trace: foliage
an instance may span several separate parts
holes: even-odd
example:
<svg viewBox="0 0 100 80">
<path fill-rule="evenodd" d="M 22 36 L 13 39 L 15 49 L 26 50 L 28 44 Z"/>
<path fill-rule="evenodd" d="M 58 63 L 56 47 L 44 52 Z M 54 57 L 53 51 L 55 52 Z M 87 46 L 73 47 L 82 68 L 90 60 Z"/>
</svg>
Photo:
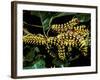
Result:
<svg viewBox="0 0 100 80">
<path fill-rule="evenodd" d="M 23 60 L 24 58 L 23 62 L 24 66 L 23 64 L 24 69 L 34 69 L 41 68 L 60 67 L 64 67 L 71 66 L 74 62 L 73 63 L 74 59 L 73 58 L 72 63 L 70 60 L 66 59 L 65 61 L 61 61 L 58 57 L 54 58 L 50 56 L 47 52 L 44 47 L 46 46 L 42 46 L 34 45 L 24 44 L 23 49 L 23 53 L 24 57 Z M 43 32 L 43 34 L 46 38 L 50 35 L 50 36 L 53 35 L 52 32 L 53 31 L 50 31 L 52 24 L 58 21 L 59 23 L 60 19 L 61 19 L 65 17 L 67 18 L 67 21 L 70 20 L 70 16 L 71 18 L 75 17 L 79 19 L 80 21 L 80 23 L 85 23 L 85 25 L 90 25 L 89 23 L 91 19 L 90 14 L 82 13 L 75 13 L 59 12 L 53 12 L 37 11 L 23 11 L 26 12 L 22 15 L 28 14 L 26 13 L 29 13 L 29 16 L 27 17 L 32 16 L 29 18 L 36 16 L 39 20 L 39 25 L 38 25 L 39 27 L 33 23 L 29 25 L 26 25 L 29 24 L 25 19 L 26 17 L 25 15 L 23 21 L 28 23 L 23 26 L 25 27 L 23 28 L 28 29 L 26 30 L 30 32 L 29 30 L 33 30 L 34 33 L 33 27 L 32 29 L 32 25 L 38 29 L 39 28 L 41 28 Z M 80 55 L 80 59 L 78 56 L 75 60 L 75 61 L 79 63 L 79 61 L 77 61 L 77 59 L 78 57 L 80 60 L 81 56 Z M 89 57 L 88 55 L 87 60 Z M 65 22 L 64 19 L 63 21 Z M 50 33 L 51 33 L 51 34 L 47 34 Z"/>
</svg>

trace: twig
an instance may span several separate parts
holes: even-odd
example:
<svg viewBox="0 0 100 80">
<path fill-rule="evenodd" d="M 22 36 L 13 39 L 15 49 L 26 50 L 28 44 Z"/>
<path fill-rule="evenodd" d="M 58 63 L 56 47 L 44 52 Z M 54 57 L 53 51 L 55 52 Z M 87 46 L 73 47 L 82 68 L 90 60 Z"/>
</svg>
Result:
<svg viewBox="0 0 100 80">
<path fill-rule="evenodd" d="M 47 34 L 47 37 L 51 28 L 51 23 L 53 19 L 53 16 L 50 20 L 49 24 L 49 28 L 46 34 Z"/>
<path fill-rule="evenodd" d="M 79 58 L 80 55 L 76 55 L 74 58 L 70 59 L 69 60 L 69 61 L 73 61 Z"/>
<path fill-rule="evenodd" d="M 45 32 L 44 27 L 42 20 L 42 16 L 41 15 L 39 11 L 39 13 L 41 22 L 43 26 L 43 32 L 45 37 L 47 38 L 47 36 Z"/>
<path fill-rule="evenodd" d="M 27 34 L 31 34 L 27 29 L 23 28 L 23 31 Z"/>
<path fill-rule="evenodd" d="M 26 25 L 35 27 L 42 28 L 42 26 L 36 25 L 28 24 L 28 23 L 24 21 L 23 23 Z"/>
</svg>

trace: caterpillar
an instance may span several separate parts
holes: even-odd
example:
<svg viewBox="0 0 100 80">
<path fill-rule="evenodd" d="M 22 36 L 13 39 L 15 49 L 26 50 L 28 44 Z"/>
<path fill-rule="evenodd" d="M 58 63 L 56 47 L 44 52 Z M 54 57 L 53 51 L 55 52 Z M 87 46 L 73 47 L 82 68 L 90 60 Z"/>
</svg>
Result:
<svg viewBox="0 0 100 80">
<path fill-rule="evenodd" d="M 26 44 L 32 44 L 41 45 L 45 45 L 46 43 L 46 39 L 43 35 L 39 34 L 35 35 L 37 34 L 28 34 L 23 37 L 23 42 Z"/>
<path fill-rule="evenodd" d="M 85 25 L 76 26 L 78 23 L 79 25 L 79 20 L 77 18 L 73 18 L 73 19 L 66 23 L 62 24 L 54 24 L 51 26 L 51 30 L 54 32 L 57 32 L 58 33 L 57 36 L 53 37 L 45 37 L 44 35 L 40 34 L 28 34 L 24 36 L 23 37 L 23 42 L 26 44 L 32 44 L 41 45 L 45 45 L 46 47 L 47 52 L 53 57 L 55 57 L 51 52 L 51 48 L 54 46 L 56 46 L 58 51 L 57 52 L 59 58 L 64 61 L 66 58 L 66 53 L 70 53 L 71 52 L 73 47 L 79 47 L 79 52 L 80 50 L 85 57 L 88 53 L 88 49 L 90 37 L 89 35 L 90 35 L 89 31 Z M 69 48 L 68 49 L 67 52 L 65 51 L 65 47 Z"/>
<path fill-rule="evenodd" d="M 63 24 L 54 24 L 51 26 L 51 30 L 54 32 L 61 33 L 65 32 L 69 29 L 73 29 L 75 25 L 77 25 L 79 22 L 80 21 L 76 18 L 71 18 L 73 19 L 68 22 Z"/>
<path fill-rule="evenodd" d="M 88 52 L 89 40 L 88 39 L 84 39 L 80 41 L 79 46 L 80 46 L 79 49 L 82 53 L 85 57 L 86 56 Z"/>
<path fill-rule="evenodd" d="M 64 61 L 66 59 L 65 50 L 65 46 L 63 44 L 62 46 L 58 46 L 58 57 L 62 60 Z"/>
</svg>

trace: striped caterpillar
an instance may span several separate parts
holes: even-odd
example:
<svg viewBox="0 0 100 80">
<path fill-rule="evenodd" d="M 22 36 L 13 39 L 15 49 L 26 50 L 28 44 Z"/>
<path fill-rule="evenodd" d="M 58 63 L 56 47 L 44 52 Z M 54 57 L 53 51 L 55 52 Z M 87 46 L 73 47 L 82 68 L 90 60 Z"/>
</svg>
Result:
<svg viewBox="0 0 100 80">
<path fill-rule="evenodd" d="M 77 18 L 73 18 L 72 20 L 66 23 L 62 24 L 54 24 L 51 26 L 51 30 L 54 32 L 61 33 L 65 32 L 69 29 L 73 29 L 75 25 L 76 25 L 80 22 L 79 21 Z"/>
<path fill-rule="evenodd" d="M 71 53 L 69 52 L 71 52 L 73 47 L 78 47 L 82 54 L 85 56 L 88 54 L 88 49 L 90 37 L 89 36 L 89 30 L 85 28 L 87 27 L 84 25 L 76 26 L 79 22 L 80 21 L 76 18 L 73 18 L 72 20 L 67 23 L 61 24 L 62 25 L 58 24 L 54 24 L 51 26 L 51 30 L 54 32 L 57 32 L 58 34 L 57 36 L 53 37 L 44 37 L 44 35 L 40 34 L 27 34 L 27 35 L 23 37 L 23 42 L 27 44 L 32 44 L 41 45 L 45 45 L 48 53 L 53 57 L 55 57 L 52 53 L 51 55 L 51 51 L 50 51 L 53 46 L 56 46 L 58 51 L 57 50 L 58 54 L 57 52 L 59 58 L 64 61 L 66 58 L 66 53 Z M 65 51 L 65 47 L 69 48 L 67 50 L 67 52 Z"/>
<path fill-rule="evenodd" d="M 23 37 L 23 42 L 27 44 L 31 44 L 42 45 L 46 44 L 46 40 L 44 36 L 40 34 L 35 35 L 37 34 L 28 34 Z"/>
</svg>

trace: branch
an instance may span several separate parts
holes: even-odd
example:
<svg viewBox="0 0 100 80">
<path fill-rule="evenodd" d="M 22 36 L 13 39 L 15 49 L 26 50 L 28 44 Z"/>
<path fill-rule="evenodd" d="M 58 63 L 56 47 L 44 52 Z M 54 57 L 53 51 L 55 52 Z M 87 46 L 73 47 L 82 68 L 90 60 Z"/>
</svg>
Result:
<svg viewBox="0 0 100 80">
<path fill-rule="evenodd" d="M 42 26 L 36 25 L 28 24 L 28 23 L 24 21 L 23 24 L 30 26 L 41 28 L 42 28 Z"/>
<path fill-rule="evenodd" d="M 69 61 L 73 61 L 79 58 L 80 55 L 77 55 L 73 58 L 69 59 Z"/>
<path fill-rule="evenodd" d="M 23 28 L 23 31 L 27 34 L 31 34 L 27 29 Z"/>
</svg>

